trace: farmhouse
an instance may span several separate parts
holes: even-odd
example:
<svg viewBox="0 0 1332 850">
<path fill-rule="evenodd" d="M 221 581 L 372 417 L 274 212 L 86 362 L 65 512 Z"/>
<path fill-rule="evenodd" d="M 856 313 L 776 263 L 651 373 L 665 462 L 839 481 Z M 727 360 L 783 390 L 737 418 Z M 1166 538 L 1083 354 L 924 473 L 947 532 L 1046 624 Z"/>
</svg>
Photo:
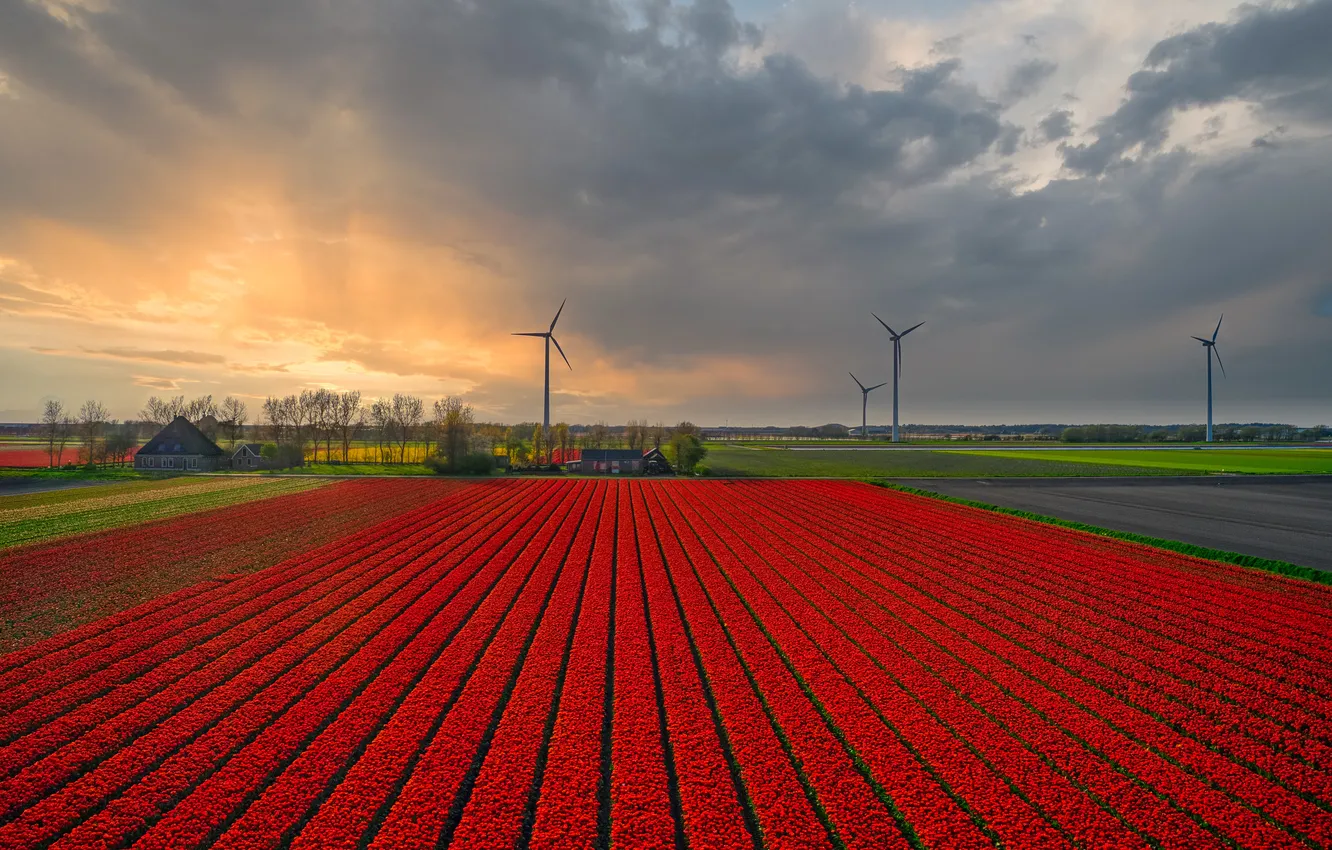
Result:
<svg viewBox="0 0 1332 850">
<path fill-rule="evenodd" d="M 183 416 L 177 416 L 135 454 L 135 469 L 158 470 L 214 471 L 226 463 L 226 452 Z"/>
<path fill-rule="evenodd" d="M 246 443 L 237 447 L 231 457 L 231 469 L 236 470 L 255 470 L 265 468 L 264 461 L 261 451 L 262 447 L 257 443 Z"/>
<path fill-rule="evenodd" d="M 566 463 L 566 469 L 571 472 L 589 474 L 637 474 L 646 473 L 653 474 L 670 473 L 671 466 L 659 449 L 654 448 L 645 452 L 637 449 L 581 449 L 580 459 Z"/>
</svg>

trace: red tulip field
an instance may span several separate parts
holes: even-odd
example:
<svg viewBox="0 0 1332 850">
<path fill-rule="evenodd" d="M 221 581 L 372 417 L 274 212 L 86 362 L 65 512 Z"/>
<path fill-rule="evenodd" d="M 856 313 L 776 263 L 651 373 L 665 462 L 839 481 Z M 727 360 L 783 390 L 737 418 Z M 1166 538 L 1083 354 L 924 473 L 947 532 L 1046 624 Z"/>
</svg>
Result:
<svg viewBox="0 0 1332 850">
<path fill-rule="evenodd" d="M 240 525 L 219 514 L 215 539 L 197 515 L 160 521 L 180 535 L 118 531 L 116 559 L 96 555 L 103 532 L 4 551 L 4 570 L 112 582 L 116 568 L 143 572 L 180 553 L 164 541 L 238 553 L 282 522 L 283 510 L 349 516 L 358 504 L 391 504 L 393 487 L 417 488 L 412 498 L 336 535 L 320 533 L 258 572 L 210 577 L 0 656 L 0 848 L 602 848 L 1332 847 L 1332 588 L 859 483 L 827 481 L 517 480 L 343 484 L 248 504 Z"/>
</svg>

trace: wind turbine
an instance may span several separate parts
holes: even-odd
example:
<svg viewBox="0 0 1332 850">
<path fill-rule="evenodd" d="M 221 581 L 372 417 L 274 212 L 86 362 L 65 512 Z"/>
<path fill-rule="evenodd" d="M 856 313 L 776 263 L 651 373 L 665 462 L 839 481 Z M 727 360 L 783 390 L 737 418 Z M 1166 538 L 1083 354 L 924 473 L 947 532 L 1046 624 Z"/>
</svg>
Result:
<svg viewBox="0 0 1332 850">
<path fill-rule="evenodd" d="M 548 449 L 550 438 L 550 344 L 553 342 L 568 367 L 572 369 L 566 355 L 553 335 L 553 331 L 567 300 L 561 302 L 561 306 L 546 332 L 515 333 L 511 335 L 539 337 L 545 338 L 544 398 L 543 437 Z"/>
<path fill-rule="evenodd" d="M 862 393 L 862 439 L 868 439 L 867 422 L 867 404 L 868 396 L 870 392 L 885 385 L 886 382 L 866 388 L 856 377 L 853 373 L 848 373 L 858 385 Z"/>
<path fill-rule="evenodd" d="M 1226 373 L 1216 345 L 1217 337 L 1224 315 L 1222 315 L 1210 339 L 1198 337 L 1191 337 L 1203 344 L 1207 357 L 1207 420 L 1206 441 L 1210 443 L 1213 439 L 1212 361 L 1212 356 L 1215 355 L 1217 363 L 1221 368 L 1224 377 Z"/>
<path fill-rule="evenodd" d="M 901 333 L 897 333 L 880 318 L 872 313 L 876 319 L 890 333 L 890 337 L 893 343 L 893 419 L 892 442 L 899 442 L 898 412 L 899 406 L 899 380 L 901 372 L 901 339 L 924 324 L 923 322 L 911 327 Z"/>
</svg>

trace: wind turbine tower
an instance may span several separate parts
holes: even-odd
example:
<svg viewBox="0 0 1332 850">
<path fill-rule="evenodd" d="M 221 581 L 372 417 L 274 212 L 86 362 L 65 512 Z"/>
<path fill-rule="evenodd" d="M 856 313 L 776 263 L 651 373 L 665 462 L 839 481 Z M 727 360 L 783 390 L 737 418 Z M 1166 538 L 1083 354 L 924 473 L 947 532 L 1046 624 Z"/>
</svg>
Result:
<svg viewBox="0 0 1332 850">
<path fill-rule="evenodd" d="M 853 373 L 849 373 L 862 392 L 862 439 L 868 439 L 867 422 L 867 402 L 869 393 L 878 388 L 884 386 L 886 382 L 866 388 L 856 377 Z"/>
<path fill-rule="evenodd" d="M 550 438 L 550 347 L 552 341 L 568 367 L 572 369 L 566 355 L 553 335 L 553 331 L 567 299 L 561 304 L 547 331 L 541 332 L 516 333 L 512 335 L 539 337 L 544 338 L 545 342 L 544 393 L 543 437 L 549 452 Z"/>
<path fill-rule="evenodd" d="M 1224 377 L 1226 373 L 1217 348 L 1217 337 L 1224 315 L 1222 315 L 1210 339 L 1193 336 L 1193 338 L 1203 344 L 1207 358 L 1207 418 L 1206 439 L 1209 443 L 1213 441 L 1213 403 L 1212 380 L 1212 358 L 1214 354 Z"/>
<path fill-rule="evenodd" d="M 924 324 L 923 322 L 911 327 L 899 334 L 890 327 L 880 318 L 876 315 L 872 314 L 889 333 L 893 344 L 893 417 L 892 442 L 899 442 L 899 380 L 901 373 L 901 339 Z"/>
</svg>

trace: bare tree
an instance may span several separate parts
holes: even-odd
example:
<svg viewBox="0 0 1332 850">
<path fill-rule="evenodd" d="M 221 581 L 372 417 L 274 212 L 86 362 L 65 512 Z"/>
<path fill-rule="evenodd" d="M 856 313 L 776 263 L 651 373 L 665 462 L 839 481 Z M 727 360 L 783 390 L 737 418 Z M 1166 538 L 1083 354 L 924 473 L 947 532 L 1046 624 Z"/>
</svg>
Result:
<svg viewBox="0 0 1332 850">
<path fill-rule="evenodd" d="M 85 441 L 85 450 L 88 462 L 92 462 L 97 452 L 97 444 L 109 419 L 108 411 L 101 402 L 94 400 L 87 400 L 81 406 L 78 415 L 78 421 L 82 435 Z"/>
<path fill-rule="evenodd" d="M 646 441 L 647 425 L 646 421 L 630 420 L 627 425 L 625 431 L 625 435 L 629 449 L 643 449 Z"/>
<path fill-rule="evenodd" d="M 462 397 L 450 396 L 433 403 L 433 418 L 439 443 L 439 451 L 446 457 L 449 470 L 456 470 L 460 462 L 470 451 L 473 437 L 474 421 L 472 408 L 463 402 Z"/>
<path fill-rule="evenodd" d="M 139 415 L 140 419 L 151 423 L 159 429 L 169 423 L 173 418 L 169 413 L 170 405 L 157 397 L 152 395 Z"/>
<path fill-rule="evenodd" d="M 196 425 L 206 417 L 211 416 L 217 418 L 218 408 L 211 394 L 192 399 L 185 407 L 185 415 L 187 419 Z"/>
<path fill-rule="evenodd" d="M 165 422 L 172 422 L 176 417 L 187 416 L 188 408 L 183 395 L 173 397 L 169 402 L 165 402 Z"/>
<path fill-rule="evenodd" d="M 133 423 L 127 422 L 121 425 L 111 427 L 104 443 L 106 457 L 117 464 L 123 464 L 127 461 L 138 442 L 137 431 Z"/>
<path fill-rule="evenodd" d="M 331 461 L 332 455 L 332 443 L 339 427 L 339 394 L 327 389 L 319 389 L 318 414 L 320 429 L 325 445 L 325 462 Z"/>
<path fill-rule="evenodd" d="M 270 437 L 277 444 L 282 444 L 285 430 L 286 421 L 284 400 L 277 397 L 270 396 L 265 399 L 262 409 L 263 420 L 266 425 Z"/>
<path fill-rule="evenodd" d="M 350 445 L 358 430 L 363 426 L 365 418 L 365 411 L 361 404 L 361 391 L 347 391 L 338 395 L 335 416 L 341 444 L 343 463 L 348 462 Z"/>
<path fill-rule="evenodd" d="M 313 437 L 316 443 L 316 456 L 318 436 L 316 429 L 316 420 L 318 404 L 316 392 L 308 390 L 302 390 L 299 396 L 290 396 L 289 412 L 296 436 L 296 441 L 303 454 L 306 441 Z"/>
<path fill-rule="evenodd" d="M 390 400 L 381 398 L 372 403 L 370 410 L 370 415 L 376 431 L 377 439 L 377 451 L 380 463 L 384 463 L 384 446 L 387 442 L 391 447 L 393 440 L 393 428 L 395 423 L 392 404 Z"/>
<path fill-rule="evenodd" d="M 61 439 L 62 432 L 67 430 L 68 418 L 62 403 L 56 400 L 47 400 L 44 405 L 42 420 L 43 434 L 47 441 L 47 445 L 49 466 L 53 467 L 58 465 L 57 444 L 63 449 L 63 443 Z"/>
<path fill-rule="evenodd" d="M 73 435 L 74 429 L 74 417 L 67 412 L 61 418 L 57 436 L 56 449 L 57 464 L 63 462 L 64 452 L 66 447 Z"/>
<path fill-rule="evenodd" d="M 655 449 L 660 449 L 663 442 L 666 436 L 666 429 L 663 423 L 658 422 L 650 429 L 650 438 Z"/>
<path fill-rule="evenodd" d="M 228 434 L 230 446 L 234 448 L 238 436 L 246 422 L 247 410 L 245 403 L 233 396 L 227 396 L 222 403 L 220 411 L 223 422 Z"/>
<path fill-rule="evenodd" d="M 393 416 L 397 424 L 398 435 L 400 447 L 399 462 L 405 464 L 405 453 L 407 445 L 415 435 L 424 417 L 424 403 L 419 397 L 398 393 L 393 396 L 392 405 Z"/>
<path fill-rule="evenodd" d="M 600 449 L 605 447 L 609 439 L 609 428 L 607 424 L 603 422 L 598 422 L 589 429 L 585 438 L 585 442 L 588 447 L 594 449 Z"/>
</svg>

